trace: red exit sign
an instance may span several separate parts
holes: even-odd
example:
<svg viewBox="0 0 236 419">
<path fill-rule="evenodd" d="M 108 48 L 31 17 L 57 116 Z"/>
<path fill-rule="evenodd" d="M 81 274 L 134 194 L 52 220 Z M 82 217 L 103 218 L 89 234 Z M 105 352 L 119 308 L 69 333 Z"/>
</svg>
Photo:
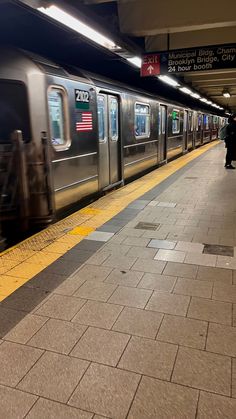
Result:
<svg viewBox="0 0 236 419">
<path fill-rule="evenodd" d="M 142 77 L 151 76 L 155 76 L 160 74 L 160 54 L 147 54 L 149 55 L 144 55 L 142 59 L 141 74 Z"/>
</svg>

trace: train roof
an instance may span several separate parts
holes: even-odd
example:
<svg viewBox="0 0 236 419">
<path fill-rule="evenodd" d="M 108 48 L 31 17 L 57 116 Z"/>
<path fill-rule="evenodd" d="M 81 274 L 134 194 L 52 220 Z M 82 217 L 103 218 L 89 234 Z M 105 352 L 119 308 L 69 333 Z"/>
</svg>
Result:
<svg viewBox="0 0 236 419">
<path fill-rule="evenodd" d="M 162 96 L 157 93 L 154 93 L 135 86 L 129 85 L 113 79 L 108 78 L 98 74 L 93 73 L 71 65 L 57 63 L 51 60 L 29 51 L 23 50 L 21 51 L 32 59 L 45 73 L 67 78 L 75 78 L 81 81 L 92 84 L 97 85 L 99 82 L 100 87 L 107 88 L 111 88 L 114 90 L 126 91 L 132 93 L 137 93 L 141 95 L 148 95 L 150 98 L 155 99 L 165 104 L 173 105 L 186 108 L 187 109 L 191 107 L 175 100 L 169 100 Z M 204 113 L 207 113 L 206 110 L 202 110 L 199 108 L 198 110 Z"/>
<path fill-rule="evenodd" d="M 25 57 L 25 61 L 21 61 L 26 72 L 27 70 L 27 63 L 30 63 L 26 59 L 30 60 L 34 66 L 36 66 L 42 73 L 65 78 L 72 79 L 106 89 L 106 88 L 114 91 L 125 92 L 142 95 L 145 95 L 166 105 L 172 105 L 188 109 L 193 109 L 204 113 L 215 114 L 197 106 L 198 105 L 192 106 L 184 103 L 177 100 L 167 99 L 162 95 L 152 89 L 145 89 L 136 85 L 136 83 L 131 84 L 125 83 L 119 80 L 116 80 L 85 70 L 73 65 L 57 62 L 30 51 L 18 48 L 6 47 L 1 47 L 2 57 L 6 57 L 7 54 L 14 60 L 14 51 L 16 59 L 20 56 Z"/>
</svg>

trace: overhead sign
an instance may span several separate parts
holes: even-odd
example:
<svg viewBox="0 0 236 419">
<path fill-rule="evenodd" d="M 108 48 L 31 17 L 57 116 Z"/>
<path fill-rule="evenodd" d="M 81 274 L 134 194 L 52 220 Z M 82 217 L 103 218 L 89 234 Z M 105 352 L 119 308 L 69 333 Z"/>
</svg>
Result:
<svg viewBox="0 0 236 419">
<path fill-rule="evenodd" d="M 187 72 L 216 70 L 219 69 L 236 68 L 236 44 L 232 45 L 226 45 L 214 47 L 206 47 L 191 49 L 178 50 L 160 53 L 148 54 L 144 55 L 142 61 L 141 76 L 151 76 L 165 74 L 171 74 Z M 156 61 L 160 66 L 155 66 Z"/>
<path fill-rule="evenodd" d="M 143 57 L 142 62 L 141 72 L 141 76 L 152 76 L 160 74 L 160 54 L 148 54 Z"/>
</svg>

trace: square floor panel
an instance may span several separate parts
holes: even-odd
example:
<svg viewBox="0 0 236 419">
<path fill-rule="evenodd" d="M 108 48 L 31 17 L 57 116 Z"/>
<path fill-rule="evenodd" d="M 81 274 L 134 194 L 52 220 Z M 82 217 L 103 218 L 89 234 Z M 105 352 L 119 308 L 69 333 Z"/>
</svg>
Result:
<svg viewBox="0 0 236 419">
<path fill-rule="evenodd" d="M 236 406 L 236 400 L 228 397 L 221 396 L 214 394 L 203 392 L 201 392 L 198 407 L 198 419 L 212 419 L 210 418 L 219 419 L 231 419 L 235 418 Z"/>
<path fill-rule="evenodd" d="M 125 307 L 123 311 L 114 325 L 113 329 L 121 332 L 139 336 L 155 339 L 157 332 L 163 318 L 163 314 L 156 312 L 149 311 L 135 308 Z"/>
<path fill-rule="evenodd" d="M 66 296 L 60 295 L 55 294 L 49 299 L 37 310 L 36 314 L 48 317 L 57 318 L 63 320 L 71 320 L 74 316 L 87 301 L 82 299 Z"/>
<path fill-rule="evenodd" d="M 147 377 L 143 377 L 130 411 L 128 418 L 129 419 L 195 419 L 198 397 L 198 391 L 196 390 L 170 383 Z"/>
<path fill-rule="evenodd" d="M 0 401 L 1 399 L 0 408 L 0 417 L 3 419 L 23 419 L 34 404 L 37 399 L 36 397 L 30 394 L 26 393 L 13 389 L 4 386 L 0 386 Z"/>
<path fill-rule="evenodd" d="M 40 357 L 42 355 L 43 351 L 23 345 L 9 342 L 5 342 L 0 345 L 0 366 L 1 364 L 0 373 L 0 383 L 5 385 L 15 387 L 25 375 Z"/>
<path fill-rule="evenodd" d="M 144 222 L 139 222 L 135 227 L 135 229 L 152 230 L 157 230 L 157 229 L 160 225 L 160 223 L 156 223 Z"/>
<path fill-rule="evenodd" d="M 69 398 L 76 387 L 87 368 L 89 363 L 86 361 L 50 352 L 46 352 L 19 384 L 19 388 L 28 392 L 57 401 L 66 403 Z"/>
<path fill-rule="evenodd" d="M 92 240 L 97 241 L 106 242 L 114 236 L 114 233 L 109 232 L 95 231 L 85 238 L 88 240 Z"/>
<path fill-rule="evenodd" d="M 228 357 L 204 351 L 182 347 L 180 347 L 177 357 L 173 374 L 172 379 L 173 382 L 187 386 L 196 388 L 224 395 L 230 396 L 231 386 L 231 359 Z"/>
<path fill-rule="evenodd" d="M 177 351 L 177 345 L 161 342 L 158 342 L 154 340 L 150 339 L 146 339 L 138 337 L 132 337 L 120 361 L 118 366 L 119 368 L 131 371 L 153 377 L 158 378 L 165 380 L 170 380 L 171 374 L 174 364 Z"/>
<path fill-rule="evenodd" d="M 157 336 L 157 340 L 190 347 L 200 349 L 204 349 L 207 333 L 207 322 L 183 317 L 179 316 L 165 315 L 163 320 L 159 331 Z"/>
<path fill-rule="evenodd" d="M 81 324 L 97 327 L 100 327 L 106 329 L 110 329 L 115 322 L 121 312 L 123 307 L 119 305 L 93 301 L 88 301 L 82 308 L 74 318 L 72 322 L 77 322 Z"/>
<path fill-rule="evenodd" d="M 58 352 L 64 354 L 68 354 L 86 330 L 86 326 L 73 323 L 56 319 L 50 319 L 30 340 L 28 344 L 35 347 L 52 351 Z"/>
<path fill-rule="evenodd" d="M 27 416 L 27 419 L 39 419 L 41 418 L 48 419 L 92 419 L 93 415 L 92 413 L 87 412 L 56 402 L 49 400 L 44 399 L 40 397 L 37 402 L 33 407 L 30 412 Z"/>
<path fill-rule="evenodd" d="M 228 256 L 233 257 L 234 255 L 234 247 L 232 246 L 216 245 L 208 244 L 204 244 L 204 246 L 203 253 L 208 254 L 219 255 L 224 256 Z"/>
<path fill-rule="evenodd" d="M 90 327 L 83 336 L 71 352 L 71 356 L 112 366 L 116 366 L 129 340 L 129 335 L 113 331 L 101 329 Z"/>
<path fill-rule="evenodd" d="M 82 379 L 73 395 L 69 401 L 70 406 L 71 405 L 87 411 L 91 411 L 109 418 L 118 419 L 125 419 L 127 415 L 136 390 L 140 379 L 139 375 L 133 373 L 102 365 L 92 364 Z"/>
</svg>

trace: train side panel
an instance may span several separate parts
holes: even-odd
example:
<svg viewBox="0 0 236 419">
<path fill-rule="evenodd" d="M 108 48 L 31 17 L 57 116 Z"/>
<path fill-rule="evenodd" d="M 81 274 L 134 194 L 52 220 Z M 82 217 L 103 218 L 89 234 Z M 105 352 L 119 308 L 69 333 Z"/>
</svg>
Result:
<svg viewBox="0 0 236 419">
<path fill-rule="evenodd" d="M 50 136 L 52 155 L 52 173 L 55 197 L 55 208 L 58 210 L 77 202 L 86 196 L 92 195 L 98 191 L 98 154 L 97 131 L 96 95 L 94 87 L 88 84 L 66 79 L 51 76 L 47 76 L 47 96 L 49 125 L 48 129 Z"/>
</svg>

